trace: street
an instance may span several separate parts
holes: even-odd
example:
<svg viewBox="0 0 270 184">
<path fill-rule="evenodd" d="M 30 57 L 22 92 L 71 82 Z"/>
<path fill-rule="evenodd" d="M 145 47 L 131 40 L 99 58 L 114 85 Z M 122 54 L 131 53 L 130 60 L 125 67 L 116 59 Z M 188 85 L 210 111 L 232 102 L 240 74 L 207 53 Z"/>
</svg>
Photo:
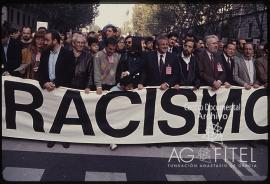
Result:
<svg viewBox="0 0 270 184">
<path fill-rule="evenodd" d="M 268 148 L 265 141 L 244 141 L 226 142 L 222 144 L 216 143 L 177 143 L 160 145 L 118 145 L 117 149 L 113 151 L 110 150 L 108 145 L 79 144 L 71 143 L 69 148 L 63 148 L 62 144 L 58 143 L 52 148 L 47 148 L 47 142 L 22 139 L 2 138 L 2 172 L 4 180 L 9 181 L 214 181 L 238 181 L 265 180 L 268 172 Z M 230 148 L 230 151 L 225 151 L 225 147 Z"/>
</svg>

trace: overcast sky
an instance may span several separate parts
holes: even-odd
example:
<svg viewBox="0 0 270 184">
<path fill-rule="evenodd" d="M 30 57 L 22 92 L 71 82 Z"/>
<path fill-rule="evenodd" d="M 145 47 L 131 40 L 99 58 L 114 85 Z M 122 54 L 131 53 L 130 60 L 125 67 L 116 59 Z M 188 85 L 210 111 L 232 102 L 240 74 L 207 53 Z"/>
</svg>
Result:
<svg viewBox="0 0 270 184">
<path fill-rule="evenodd" d="M 100 4 L 99 9 L 99 14 L 96 18 L 95 20 L 95 24 L 99 26 L 101 29 L 107 24 L 112 24 L 118 27 L 121 27 L 125 21 L 126 21 L 132 18 L 132 10 L 133 4 Z M 128 10 L 129 12 L 128 17 L 127 14 Z"/>
</svg>

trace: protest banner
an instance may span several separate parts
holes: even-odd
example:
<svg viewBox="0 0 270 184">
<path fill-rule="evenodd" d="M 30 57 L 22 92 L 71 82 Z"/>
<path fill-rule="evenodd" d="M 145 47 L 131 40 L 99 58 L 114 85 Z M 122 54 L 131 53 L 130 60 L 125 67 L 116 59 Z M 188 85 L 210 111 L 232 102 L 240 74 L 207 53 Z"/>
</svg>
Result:
<svg viewBox="0 0 270 184">
<path fill-rule="evenodd" d="M 19 138 L 81 143 L 95 143 L 106 144 L 110 143 L 127 144 L 161 143 L 166 142 L 188 142 L 209 141 L 209 136 L 205 135 L 211 135 L 213 141 L 222 138 L 222 141 L 230 140 L 251 140 L 268 139 L 267 94 L 266 88 L 261 87 L 257 89 L 246 90 L 240 87 L 222 88 L 216 91 L 212 91 L 209 87 L 201 87 L 198 91 L 193 91 L 189 88 L 182 87 L 180 90 L 170 89 L 163 91 L 157 88 L 149 88 L 124 92 L 120 91 L 114 92 L 104 92 L 101 96 L 95 93 L 85 94 L 82 90 L 60 87 L 50 92 L 48 92 L 40 87 L 38 81 L 8 76 L 2 77 L 2 136 Z"/>
</svg>

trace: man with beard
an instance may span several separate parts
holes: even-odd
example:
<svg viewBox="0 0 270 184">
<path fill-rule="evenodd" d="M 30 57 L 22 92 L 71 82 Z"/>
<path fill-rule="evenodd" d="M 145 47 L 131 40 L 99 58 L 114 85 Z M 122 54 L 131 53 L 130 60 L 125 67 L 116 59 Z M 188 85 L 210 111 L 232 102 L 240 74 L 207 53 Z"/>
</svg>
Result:
<svg viewBox="0 0 270 184">
<path fill-rule="evenodd" d="M 133 36 L 129 35 L 125 38 L 125 46 L 127 51 L 131 49 L 132 45 L 132 37 Z"/>
<path fill-rule="evenodd" d="M 101 95 L 103 90 L 110 90 L 116 83 L 116 74 L 117 68 L 120 58 L 120 56 L 116 51 L 117 40 L 113 37 L 109 37 L 111 38 L 106 39 L 105 46 L 105 48 L 97 53 L 96 54 L 94 58 L 94 80 L 96 87 L 96 93 Z"/>
<path fill-rule="evenodd" d="M 38 78 L 40 86 L 45 89 L 49 92 L 60 86 L 70 87 L 72 79 L 74 74 L 75 64 L 75 59 L 73 53 L 61 47 L 60 42 L 60 34 L 55 31 L 48 31 L 45 35 L 45 43 L 46 50 L 42 53 L 38 70 Z M 47 147 L 53 147 L 56 142 L 48 142 Z M 63 143 L 64 148 L 69 148 L 69 143 Z"/>
<path fill-rule="evenodd" d="M 45 35 L 45 44 L 46 50 L 42 53 L 40 61 L 40 64 L 38 72 L 40 86 L 48 91 L 51 91 L 55 89 L 55 87 L 63 86 L 66 87 L 70 87 L 71 81 L 74 73 L 75 63 L 75 59 L 73 53 L 61 47 L 60 42 L 60 38 L 61 40 L 59 33 L 55 31 L 48 31 Z"/>
<path fill-rule="evenodd" d="M 175 85 L 175 88 L 179 89 L 179 84 L 185 86 L 194 86 L 193 90 L 194 90 L 198 89 L 200 85 L 199 72 L 197 61 L 196 57 L 193 55 L 194 47 L 195 49 L 195 44 L 193 40 L 185 40 L 185 42 L 183 46 L 183 50 L 179 58 L 180 72 L 178 79 L 177 85 Z"/>
<path fill-rule="evenodd" d="M 20 41 L 22 48 L 23 49 L 29 47 L 32 41 L 32 31 L 30 27 L 26 26 L 25 25 L 22 29 L 21 33 L 21 37 Z"/>
<path fill-rule="evenodd" d="M 236 51 L 236 56 L 240 58 L 243 56 L 244 48 L 244 44 L 247 43 L 245 39 L 241 38 L 240 38 L 238 42 L 237 40 Z"/>
<path fill-rule="evenodd" d="M 217 90 L 224 84 L 226 88 L 230 87 L 229 83 L 225 81 L 226 79 L 226 75 L 225 68 L 222 61 L 221 56 L 221 55 L 217 53 L 218 51 L 218 37 L 215 35 L 209 35 L 205 37 L 206 48 L 203 52 L 199 53 L 197 58 L 198 60 L 199 71 L 200 75 L 201 83 L 203 85 L 211 86 L 213 90 Z"/>
</svg>

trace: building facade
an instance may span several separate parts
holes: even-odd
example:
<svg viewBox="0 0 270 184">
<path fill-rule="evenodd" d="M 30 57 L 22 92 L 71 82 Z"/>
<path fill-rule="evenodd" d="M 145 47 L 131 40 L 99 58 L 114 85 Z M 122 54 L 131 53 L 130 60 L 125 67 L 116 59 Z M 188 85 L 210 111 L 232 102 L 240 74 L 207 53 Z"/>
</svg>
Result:
<svg viewBox="0 0 270 184">
<path fill-rule="evenodd" d="M 18 9 L 8 6 L 2 6 L 2 11 L 1 22 L 2 26 L 4 22 L 8 22 L 10 28 L 13 28 L 20 29 L 24 26 L 30 26 L 34 31 L 36 28 L 36 22 L 37 24 L 36 16 L 29 12 L 21 11 L 23 10 Z"/>
<path fill-rule="evenodd" d="M 225 38 L 223 37 L 229 38 L 233 38 L 237 39 L 242 38 L 251 41 L 254 39 L 260 39 L 260 42 L 263 43 L 267 42 L 267 34 L 268 30 L 267 21 L 267 13 L 265 12 L 260 12 L 258 16 L 259 18 L 260 16 L 260 20 L 256 19 L 256 15 L 252 14 L 234 17 L 230 19 L 223 21 L 223 23 L 219 23 L 218 32 L 220 33 L 220 37 Z M 259 26 L 261 26 L 262 30 L 259 29 Z M 256 21 L 260 21 L 259 23 Z"/>
<path fill-rule="evenodd" d="M 267 7 L 262 5 L 257 7 L 257 9 L 252 9 L 252 5 L 235 4 L 232 10 L 233 13 L 228 17 L 221 21 L 212 24 L 216 25 L 211 25 L 209 24 L 204 26 L 205 35 L 209 34 L 214 32 L 218 34 L 220 38 L 230 38 L 237 39 L 242 38 L 251 41 L 255 39 L 259 40 L 259 42 L 263 44 L 267 42 L 267 34 L 268 30 L 267 21 Z M 215 27 L 215 30 L 212 29 Z"/>
</svg>

